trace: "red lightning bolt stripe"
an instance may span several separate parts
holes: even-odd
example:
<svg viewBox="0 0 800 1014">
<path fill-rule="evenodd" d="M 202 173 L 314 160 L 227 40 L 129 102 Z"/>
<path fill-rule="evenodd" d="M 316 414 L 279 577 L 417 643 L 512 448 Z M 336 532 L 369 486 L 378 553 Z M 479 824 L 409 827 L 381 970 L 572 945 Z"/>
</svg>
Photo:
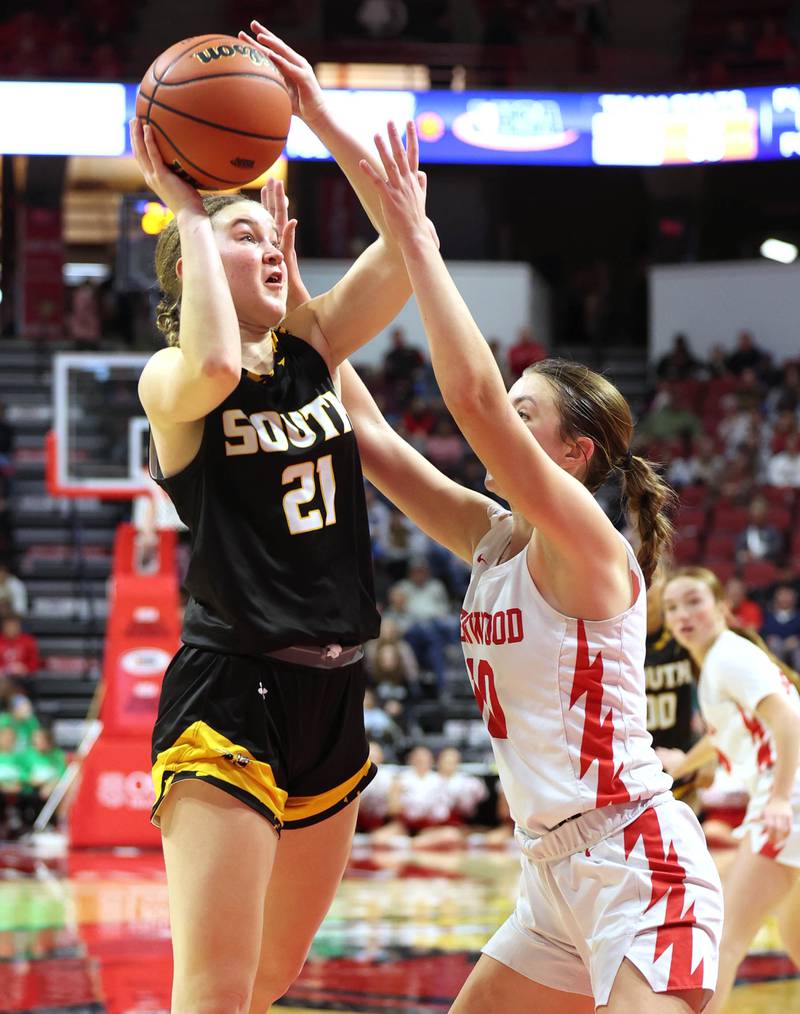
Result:
<svg viewBox="0 0 800 1014">
<path fill-rule="evenodd" d="M 749 717 L 738 703 L 737 708 L 744 724 L 750 734 L 757 751 L 757 763 L 759 770 L 771 767 L 775 763 L 765 727 L 755 715 Z"/>
<path fill-rule="evenodd" d="M 611 709 L 601 721 L 603 697 L 603 658 L 599 650 L 593 661 L 589 662 L 589 652 L 584 623 L 577 620 L 577 648 L 574 678 L 570 696 L 570 709 L 574 706 L 581 697 L 586 696 L 584 729 L 582 734 L 580 777 L 584 777 L 593 761 L 598 761 L 596 807 L 630 800 L 630 794 L 619 776 L 623 765 L 614 770 L 613 745 L 614 727 Z"/>
<path fill-rule="evenodd" d="M 666 855 L 659 821 L 655 808 L 649 808 L 634 821 L 623 829 L 626 860 L 641 837 L 651 873 L 651 896 L 647 911 L 665 896 L 667 901 L 664 921 L 657 931 L 653 960 L 655 961 L 671 946 L 670 972 L 667 985 L 668 990 L 703 988 L 703 959 L 692 971 L 693 939 L 693 927 L 697 925 L 694 910 L 694 902 L 684 911 L 686 900 L 686 871 L 679 861 L 672 840 Z"/>
</svg>

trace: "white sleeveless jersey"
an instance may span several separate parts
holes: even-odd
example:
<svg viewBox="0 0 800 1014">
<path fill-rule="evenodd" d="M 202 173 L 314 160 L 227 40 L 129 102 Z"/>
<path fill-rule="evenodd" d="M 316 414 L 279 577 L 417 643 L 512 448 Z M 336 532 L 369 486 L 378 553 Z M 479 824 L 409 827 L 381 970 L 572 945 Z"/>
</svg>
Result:
<svg viewBox="0 0 800 1014">
<path fill-rule="evenodd" d="M 768 796 L 772 783 L 772 770 L 775 760 L 774 740 L 770 731 L 756 713 L 757 706 L 766 697 L 774 693 L 785 695 L 800 710 L 800 698 L 795 688 L 768 655 L 755 644 L 727 629 L 717 639 L 707 653 L 703 663 L 698 689 L 698 702 L 710 736 L 724 768 L 743 783 L 752 798 Z"/>
<path fill-rule="evenodd" d="M 623 539 L 630 562 L 633 587 L 638 589 L 634 604 L 621 615 L 601 621 L 582 620 L 562 615 L 543 599 L 529 573 L 526 550 L 500 565 L 496 563 L 511 540 L 513 515 L 497 506 L 489 507 L 491 527 L 475 550 L 471 578 L 461 615 L 461 639 L 470 681 L 491 738 L 500 778 L 515 822 L 530 834 L 540 835 L 571 816 L 607 805 L 647 799 L 672 787 L 653 749 L 647 728 L 644 668 L 646 621 L 646 594 L 643 576 L 630 545 Z"/>
</svg>

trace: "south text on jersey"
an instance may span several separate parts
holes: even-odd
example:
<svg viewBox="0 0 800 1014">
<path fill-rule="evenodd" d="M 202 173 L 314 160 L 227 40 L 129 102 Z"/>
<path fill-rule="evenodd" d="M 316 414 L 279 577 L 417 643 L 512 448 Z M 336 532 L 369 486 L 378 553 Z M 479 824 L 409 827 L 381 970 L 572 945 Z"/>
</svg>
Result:
<svg viewBox="0 0 800 1014">
<path fill-rule="evenodd" d="M 222 412 L 222 423 L 225 436 L 225 452 L 227 456 L 246 455 L 287 451 L 290 446 L 303 449 L 315 447 L 351 431 L 352 427 L 344 406 L 333 391 L 326 391 L 298 409 L 282 412 L 272 410 L 260 411 L 249 414 L 238 408 L 229 408 Z"/>
</svg>

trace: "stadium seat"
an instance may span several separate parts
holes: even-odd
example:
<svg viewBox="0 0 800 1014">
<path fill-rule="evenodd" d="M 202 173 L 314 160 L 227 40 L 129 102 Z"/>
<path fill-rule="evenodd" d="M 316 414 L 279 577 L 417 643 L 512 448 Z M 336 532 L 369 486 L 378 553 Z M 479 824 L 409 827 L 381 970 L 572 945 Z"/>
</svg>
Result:
<svg viewBox="0 0 800 1014">
<path fill-rule="evenodd" d="M 744 564 L 742 568 L 742 578 L 750 588 L 761 588 L 774 583 L 780 579 L 781 572 L 777 565 L 770 561 L 762 560 L 754 560 Z"/>
<path fill-rule="evenodd" d="M 699 558 L 700 552 L 700 540 L 696 537 L 685 537 L 677 533 L 673 545 L 673 556 L 675 564 L 682 566 L 696 563 Z"/>
<path fill-rule="evenodd" d="M 696 484 L 694 485 L 684 486 L 679 492 L 679 496 L 682 510 L 685 507 L 707 507 L 712 499 L 712 491 L 705 484 Z"/>
<path fill-rule="evenodd" d="M 723 532 L 732 533 L 737 533 L 746 527 L 749 519 L 749 511 L 747 507 L 741 507 L 722 502 L 716 505 L 713 511 L 710 524 L 710 530 L 715 534 Z"/>
<path fill-rule="evenodd" d="M 737 573 L 737 567 L 734 559 L 714 558 L 707 558 L 702 562 L 702 566 L 712 571 L 723 584 L 724 584 Z"/>
<path fill-rule="evenodd" d="M 721 532 L 712 530 L 707 538 L 705 548 L 705 554 L 708 559 L 731 561 L 735 561 L 737 533 L 723 531 Z"/>
</svg>

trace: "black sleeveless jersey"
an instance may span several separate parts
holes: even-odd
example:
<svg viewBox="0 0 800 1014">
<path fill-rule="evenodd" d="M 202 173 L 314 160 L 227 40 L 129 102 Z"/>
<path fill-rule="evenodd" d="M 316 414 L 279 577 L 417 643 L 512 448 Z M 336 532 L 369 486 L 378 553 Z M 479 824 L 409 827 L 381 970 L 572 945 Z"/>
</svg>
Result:
<svg viewBox="0 0 800 1014">
<path fill-rule="evenodd" d="M 275 337 L 275 367 L 272 374 L 261 376 L 244 371 L 236 389 L 205 418 L 201 444 L 195 459 L 178 474 L 164 478 L 159 469 L 155 480 L 165 489 L 190 533 L 191 556 L 185 584 L 190 597 L 184 615 L 183 642 L 206 649 L 246 654 L 259 653 L 292 645 L 353 645 L 378 636 L 379 618 L 375 603 L 369 531 L 360 461 L 355 437 L 324 360 L 308 343 L 280 329 Z"/>
<path fill-rule="evenodd" d="M 691 725 L 694 703 L 693 671 L 689 654 L 671 635 L 665 627 L 646 638 L 645 674 L 647 702 L 647 727 L 653 738 L 654 747 L 676 748 L 687 751 L 695 740 Z"/>
</svg>

